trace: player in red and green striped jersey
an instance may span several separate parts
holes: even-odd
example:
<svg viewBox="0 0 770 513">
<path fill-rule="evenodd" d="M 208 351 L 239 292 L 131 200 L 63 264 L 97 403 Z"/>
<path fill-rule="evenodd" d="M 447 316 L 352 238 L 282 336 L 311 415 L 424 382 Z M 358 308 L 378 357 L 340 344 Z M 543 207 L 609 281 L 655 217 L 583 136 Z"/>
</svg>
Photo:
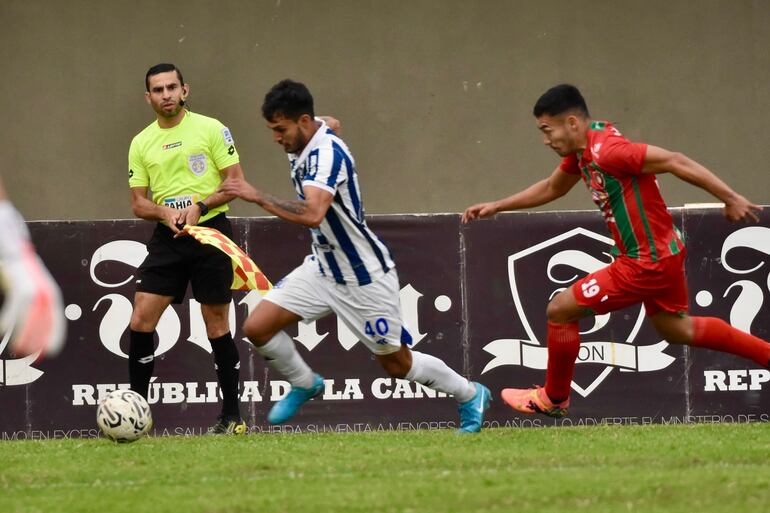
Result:
<svg viewBox="0 0 770 513">
<path fill-rule="evenodd" d="M 583 317 L 608 313 L 641 302 L 656 331 L 669 342 L 711 349 L 742 356 L 766 368 L 770 363 L 770 343 L 734 328 L 718 318 L 687 316 L 688 298 L 684 269 L 685 251 L 684 244 L 661 196 L 655 175 L 667 172 L 710 193 L 724 203 L 724 216 L 731 221 L 758 221 L 759 207 L 734 191 L 704 166 L 681 154 L 650 145 L 630 142 L 610 123 L 592 120 L 583 97 L 575 86 L 564 84 L 551 88 L 538 99 L 533 112 L 545 143 L 563 158 L 560 164 L 548 177 L 515 194 L 497 201 L 477 204 L 467 208 L 463 215 L 463 223 L 492 216 L 502 211 L 515 210 L 543 205 L 564 195 L 582 178 L 602 213 L 615 242 L 616 258 L 609 266 L 588 275 L 554 297 L 547 307 L 548 329 L 547 333 L 548 361 L 545 386 L 528 389 L 503 389 L 502 398 L 509 406 L 522 413 L 541 413 L 554 417 L 566 416 L 574 367 L 580 345 L 578 322 Z"/>
</svg>

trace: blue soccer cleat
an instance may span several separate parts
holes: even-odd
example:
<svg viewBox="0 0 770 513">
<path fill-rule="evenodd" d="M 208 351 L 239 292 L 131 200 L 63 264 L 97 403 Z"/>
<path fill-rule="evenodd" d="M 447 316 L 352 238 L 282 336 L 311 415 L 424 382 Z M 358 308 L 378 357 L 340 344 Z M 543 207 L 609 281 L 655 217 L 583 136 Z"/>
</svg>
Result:
<svg viewBox="0 0 770 513">
<path fill-rule="evenodd" d="M 313 385 L 309 388 L 292 387 L 289 393 L 272 407 L 267 417 L 269 424 L 280 424 L 285 422 L 294 416 L 302 405 L 306 402 L 322 393 L 324 389 L 324 383 L 323 379 L 319 374 L 315 374 Z"/>
<path fill-rule="evenodd" d="M 481 431 L 485 411 L 489 408 L 491 397 L 491 393 L 487 387 L 477 382 L 472 382 L 476 389 L 476 393 L 472 399 L 459 405 L 458 410 L 460 414 L 460 424 L 459 433 L 473 433 Z"/>
</svg>

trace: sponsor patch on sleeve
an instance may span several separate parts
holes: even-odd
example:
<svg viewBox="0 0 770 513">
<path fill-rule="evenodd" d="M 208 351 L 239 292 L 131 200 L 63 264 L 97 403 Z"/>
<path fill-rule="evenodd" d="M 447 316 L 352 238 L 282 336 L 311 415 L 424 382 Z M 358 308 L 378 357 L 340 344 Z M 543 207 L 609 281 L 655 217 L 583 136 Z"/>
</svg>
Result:
<svg viewBox="0 0 770 513">
<path fill-rule="evenodd" d="M 226 145 L 233 145 L 234 143 L 233 137 L 232 137 L 231 133 L 227 127 L 223 127 L 221 131 L 222 131 L 223 138 Z"/>
</svg>

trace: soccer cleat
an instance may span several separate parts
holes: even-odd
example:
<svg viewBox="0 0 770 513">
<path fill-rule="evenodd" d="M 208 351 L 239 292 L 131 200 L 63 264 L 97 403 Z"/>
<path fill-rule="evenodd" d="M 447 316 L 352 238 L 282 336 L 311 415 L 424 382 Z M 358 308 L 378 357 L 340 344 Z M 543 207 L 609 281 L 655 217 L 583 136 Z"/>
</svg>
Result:
<svg viewBox="0 0 770 513">
<path fill-rule="evenodd" d="M 504 402 L 515 410 L 522 413 L 528 414 L 539 413 L 556 418 L 561 418 L 567 415 L 569 404 L 569 398 L 555 405 L 547 395 L 544 388 L 537 386 L 535 388 L 527 389 L 517 389 L 509 388 L 505 389 L 500 393 Z"/>
<path fill-rule="evenodd" d="M 223 415 L 217 416 L 217 422 L 212 427 L 208 428 L 207 433 L 209 435 L 244 435 L 247 431 L 246 423 L 239 417 L 227 417 Z"/>
<path fill-rule="evenodd" d="M 324 383 L 323 378 L 319 375 L 315 373 L 313 385 L 308 388 L 292 387 L 289 393 L 272 407 L 267 417 L 269 424 L 280 424 L 285 422 L 294 416 L 302 405 L 306 402 L 322 393 L 324 389 Z"/>
<path fill-rule="evenodd" d="M 476 393 L 473 398 L 466 402 L 459 404 L 458 409 L 460 416 L 460 424 L 459 433 L 473 433 L 481 431 L 485 411 L 489 408 L 491 397 L 491 393 L 487 387 L 477 382 L 472 382 L 476 389 Z"/>
</svg>

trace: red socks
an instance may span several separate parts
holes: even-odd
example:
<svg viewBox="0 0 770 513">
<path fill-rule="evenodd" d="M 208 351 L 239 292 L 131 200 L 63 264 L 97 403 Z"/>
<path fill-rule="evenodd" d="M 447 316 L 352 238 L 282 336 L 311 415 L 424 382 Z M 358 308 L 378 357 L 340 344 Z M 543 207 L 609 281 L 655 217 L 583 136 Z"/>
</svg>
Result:
<svg viewBox="0 0 770 513">
<path fill-rule="evenodd" d="M 694 347 L 700 347 L 732 354 L 751 360 L 766 369 L 770 363 L 770 343 L 733 327 L 721 319 L 710 317 L 693 317 L 693 338 L 690 345 Z M 547 337 L 548 359 L 545 390 L 554 405 L 569 398 L 572 378 L 580 344 L 578 323 L 558 324 L 549 321 Z"/>
<path fill-rule="evenodd" d="M 770 359 L 770 343 L 733 327 L 721 319 L 710 317 L 692 317 L 693 325 L 693 338 L 690 345 L 694 347 L 701 347 L 737 355 L 753 361 L 763 367 L 767 367 Z"/>
<path fill-rule="evenodd" d="M 548 327 L 547 340 L 548 358 L 545 389 L 546 393 L 553 403 L 557 404 L 569 398 L 571 385 L 574 369 L 580 346 L 579 331 L 579 326 L 577 322 L 566 324 L 558 324 L 548 321 Z"/>
</svg>

